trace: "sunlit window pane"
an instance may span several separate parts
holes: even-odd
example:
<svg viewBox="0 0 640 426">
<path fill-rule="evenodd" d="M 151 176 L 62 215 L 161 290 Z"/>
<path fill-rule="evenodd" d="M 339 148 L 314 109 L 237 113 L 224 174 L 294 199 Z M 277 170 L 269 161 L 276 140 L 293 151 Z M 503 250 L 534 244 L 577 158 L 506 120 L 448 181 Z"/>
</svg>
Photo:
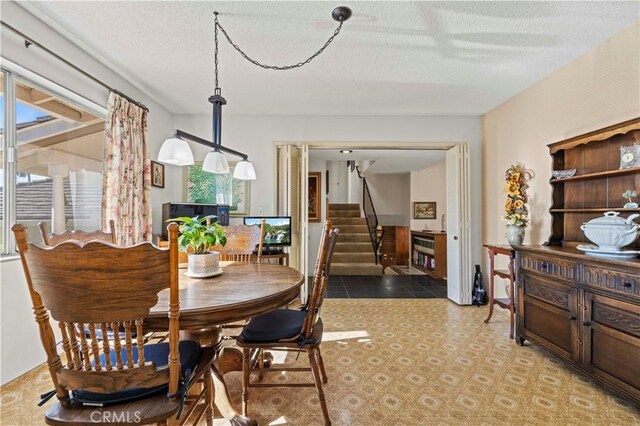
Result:
<svg viewBox="0 0 640 426">
<path fill-rule="evenodd" d="M 40 241 L 38 222 L 47 222 L 50 231 L 58 233 L 73 229 L 94 230 L 100 228 L 102 183 L 102 148 L 104 133 L 104 120 L 51 94 L 19 81 L 16 90 L 16 121 L 18 149 L 16 184 L 16 206 L 17 222 L 27 225 L 30 240 Z"/>
</svg>

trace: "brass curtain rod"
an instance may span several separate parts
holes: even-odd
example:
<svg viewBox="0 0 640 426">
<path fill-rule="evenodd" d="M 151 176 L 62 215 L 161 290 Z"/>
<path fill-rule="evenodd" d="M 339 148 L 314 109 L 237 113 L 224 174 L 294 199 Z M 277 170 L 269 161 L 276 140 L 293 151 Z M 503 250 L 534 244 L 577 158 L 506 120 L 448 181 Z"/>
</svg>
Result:
<svg viewBox="0 0 640 426">
<path fill-rule="evenodd" d="M 25 48 L 28 48 L 32 45 L 34 45 L 78 72 L 94 82 L 126 99 L 132 103 L 148 112 L 150 110 L 144 104 L 133 99 L 121 92 L 113 88 L 107 84 L 73 64 L 41 44 L 10 25 L 1 20 L 0 21 L 0 25 L 10 30 L 24 39 Z"/>
</svg>

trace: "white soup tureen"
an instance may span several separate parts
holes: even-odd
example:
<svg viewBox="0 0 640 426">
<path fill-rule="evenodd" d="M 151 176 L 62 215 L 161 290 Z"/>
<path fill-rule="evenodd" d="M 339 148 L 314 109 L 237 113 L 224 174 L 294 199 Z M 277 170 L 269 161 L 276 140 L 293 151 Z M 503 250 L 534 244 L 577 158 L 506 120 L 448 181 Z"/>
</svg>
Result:
<svg viewBox="0 0 640 426">
<path fill-rule="evenodd" d="M 640 214 L 632 214 L 626 219 L 618 217 L 619 212 L 611 211 L 604 213 L 604 217 L 596 218 L 582 225 L 581 228 L 589 240 L 598 245 L 600 250 L 605 251 L 620 251 L 622 247 L 629 245 L 636 241 L 640 235 L 640 225 L 632 221 L 636 218 L 640 216 Z"/>
</svg>

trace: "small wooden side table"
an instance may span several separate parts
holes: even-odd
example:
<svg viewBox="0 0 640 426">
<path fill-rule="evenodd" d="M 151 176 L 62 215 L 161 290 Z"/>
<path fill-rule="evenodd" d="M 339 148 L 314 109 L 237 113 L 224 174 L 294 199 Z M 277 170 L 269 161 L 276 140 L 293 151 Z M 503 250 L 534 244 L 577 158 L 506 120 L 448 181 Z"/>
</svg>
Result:
<svg viewBox="0 0 640 426">
<path fill-rule="evenodd" d="M 514 338 L 514 320 L 515 308 L 514 299 L 515 267 L 515 250 L 509 245 L 484 245 L 488 250 L 490 264 L 489 303 L 489 313 L 487 319 L 483 322 L 488 323 L 492 316 L 495 305 L 510 311 L 510 339 Z M 509 298 L 494 298 L 495 275 L 496 276 L 509 280 Z M 508 270 L 503 270 L 495 269 L 495 261 L 494 259 L 496 255 L 504 255 L 509 257 Z"/>
<path fill-rule="evenodd" d="M 276 259 L 278 264 L 286 266 L 289 266 L 289 253 L 283 252 L 281 253 L 267 254 L 263 254 L 261 255 L 261 259 L 265 260 Z M 252 253 L 251 260 L 254 263 L 257 259 L 257 255 L 253 254 Z M 265 262 L 268 263 L 270 262 Z"/>
</svg>

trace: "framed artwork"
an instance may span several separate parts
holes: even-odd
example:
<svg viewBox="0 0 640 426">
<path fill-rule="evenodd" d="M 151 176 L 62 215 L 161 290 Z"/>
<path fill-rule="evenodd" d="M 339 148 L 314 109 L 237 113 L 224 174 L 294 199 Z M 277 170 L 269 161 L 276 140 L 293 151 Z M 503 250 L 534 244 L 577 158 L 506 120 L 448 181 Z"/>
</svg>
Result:
<svg viewBox="0 0 640 426">
<path fill-rule="evenodd" d="M 310 172 L 308 176 L 308 222 L 320 222 L 321 218 L 321 206 L 320 202 L 321 188 L 321 172 Z"/>
<path fill-rule="evenodd" d="M 436 219 L 436 202 L 414 202 L 414 219 Z"/>
<path fill-rule="evenodd" d="M 165 169 L 163 164 L 151 160 L 151 182 L 152 186 L 161 188 L 165 188 Z"/>
<path fill-rule="evenodd" d="M 230 205 L 229 212 L 230 216 L 246 216 L 249 214 L 250 194 L 250 180 L 233 179 L 233 173 L 236 162 L 229 162 L 230 173 L 226 174 L 216 174 L 208 172 L 202 170 L 202 161 L 193 165 L 185 167 L 185 181 L 184 196 L 185 202 L 192 203 L 217 204 Z"/>
</svg>

